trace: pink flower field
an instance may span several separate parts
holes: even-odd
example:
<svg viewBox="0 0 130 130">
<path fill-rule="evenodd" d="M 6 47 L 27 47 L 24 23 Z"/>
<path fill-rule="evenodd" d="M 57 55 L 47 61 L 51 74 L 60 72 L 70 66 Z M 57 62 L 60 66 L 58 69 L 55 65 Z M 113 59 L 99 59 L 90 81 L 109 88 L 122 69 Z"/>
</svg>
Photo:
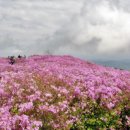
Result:
<svg viewBox="0 0 130 130">
<path fill-rule="evenodd" d="M 27 58 L 16 58 L 15 64 L 11 65 L 8 58 L 0 58 L 0 130 L 130 130 L 130 72 L 128 71 L 105 67 L 76 58 L 69 56 L 31 56 Z"/>
</svg>

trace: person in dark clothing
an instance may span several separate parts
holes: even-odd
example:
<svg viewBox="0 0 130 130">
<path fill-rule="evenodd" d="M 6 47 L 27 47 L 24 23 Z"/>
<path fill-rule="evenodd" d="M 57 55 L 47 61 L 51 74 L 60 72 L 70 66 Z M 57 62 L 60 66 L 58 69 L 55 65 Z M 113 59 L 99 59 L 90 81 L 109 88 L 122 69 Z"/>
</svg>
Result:
<svg viewBox="0 0 130 130">
<path fill-rule="evenodd" d="M 23 57 L 20 55 L 18 55 L 18 58 L 21 59 Z"/>
<path fill-rule="evenodd" d="M 9 61 L 10 59 L 9 64 L 13 65 L 15 62 L 15 57 L 14 56 L 10 56 L 9 59 Z"/>
</svg>

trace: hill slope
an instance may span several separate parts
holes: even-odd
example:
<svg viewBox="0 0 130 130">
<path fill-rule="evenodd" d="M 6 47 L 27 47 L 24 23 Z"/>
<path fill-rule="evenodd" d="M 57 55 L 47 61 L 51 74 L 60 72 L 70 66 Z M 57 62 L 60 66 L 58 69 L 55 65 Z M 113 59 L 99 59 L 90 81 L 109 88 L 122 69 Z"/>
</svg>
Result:
<svg viewBox="0 0 130 130">
<path fill-rule="evenodd" d="M 33 56 L 26 58 L 16 59 L 15 64 L 11 65 L 9 63 L 9 59 L 3 58 L 0 59 L 0 125 L 0 130 L 5 129 L 10 130 L 10 128 L 17 130 L 25 129 L 30 130 L 35 130 L 44 129 L 48 130 L 59 129 L 69 130 L 82 129 L 108 128 L 119 129 L 125 128 L 130 126 L 130 121 L 129 114 L 125 114 L 122 117 L 122 113 L 127 109 L 128 113 L 130 112 L 130 101 L 130 72 L 111 68 L 105 67 L 98 65 L 69 56 Z M 123 118 L 125 118 L 125 122 L 122 122 Z"/>
</svg>

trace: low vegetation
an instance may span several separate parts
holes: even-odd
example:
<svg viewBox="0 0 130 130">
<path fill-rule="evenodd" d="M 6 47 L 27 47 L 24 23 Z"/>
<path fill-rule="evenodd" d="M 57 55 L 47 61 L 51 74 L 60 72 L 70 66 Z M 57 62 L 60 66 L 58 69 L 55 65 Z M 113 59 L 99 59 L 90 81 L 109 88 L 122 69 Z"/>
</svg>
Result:
<svg viewBox="0 0 130 130">
<path fill-rule="evenodd" d="M 129 130 L 130 128 L 130 72 L 122 70 L 100 66 L 98 65 L 69 56 L 32 56 L 27 58 L 23 57 L 11 58 L 15 61 L 13 64 L 9 62 L 11 60 L 8 58 L 0 58 L 0 130 Z"/>
</svg>

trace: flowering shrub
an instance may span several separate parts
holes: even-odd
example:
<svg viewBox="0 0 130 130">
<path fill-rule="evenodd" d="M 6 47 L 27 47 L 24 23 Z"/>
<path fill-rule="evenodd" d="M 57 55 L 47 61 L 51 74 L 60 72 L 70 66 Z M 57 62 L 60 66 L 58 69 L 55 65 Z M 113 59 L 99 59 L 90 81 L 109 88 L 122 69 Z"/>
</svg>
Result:
<svg viewBox="0 0 130 130">
<path fill-rule="evenodd" d="M 101 66 L 69 56 L 32 56 L 26 59 L 16 59 L 16 63 L 12 65 L 8 63 L 8 59 L 4 58 L 0 58 L 0 130 L 96 130 L 94 129 L 101 130 L 124 130 L 130 129 L 130 72 L 122 70 L 106 67 Z"/>
</svg>

